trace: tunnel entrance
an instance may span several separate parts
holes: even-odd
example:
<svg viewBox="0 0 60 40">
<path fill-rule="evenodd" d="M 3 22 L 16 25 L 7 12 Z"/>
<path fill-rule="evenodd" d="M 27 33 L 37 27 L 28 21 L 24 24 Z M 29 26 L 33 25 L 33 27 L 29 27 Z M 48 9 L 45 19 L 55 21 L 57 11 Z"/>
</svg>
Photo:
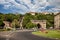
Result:
<svg viewBox="0 0 60 40">
<path fill-rule="evenodd" d="M 37 26 L 39 30 L 41 27 L 41 26 L 38 22 Z"/>
</svg>

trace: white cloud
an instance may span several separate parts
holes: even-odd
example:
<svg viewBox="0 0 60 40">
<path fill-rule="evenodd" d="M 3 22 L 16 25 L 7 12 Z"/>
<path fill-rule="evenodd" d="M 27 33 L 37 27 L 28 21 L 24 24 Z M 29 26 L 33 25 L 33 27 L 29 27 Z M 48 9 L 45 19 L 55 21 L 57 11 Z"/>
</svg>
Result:
<svg viewBox="0 0 60 40">
<path fill-rule="evenodd" d="M 3 4 L 8 3 L 4 1 L 6 0 L 0 0 L 0 4 Z"/>
<path fill-rule="evenodd" d="M 44 9 L 48 6 L 54 6 L 56 8 L 51 8 L 48 10 L 45 11 L 59 11 L 60 9 L 60 0 L 34 0 L 34 4 L 30 2 L 32 1 L 30 0 L 0 0 L 0 4 L 4 5 L 3 9 L 4 8 L 5 9 L 9 9 L 9 8 L 13 10 L 13 8 L 20 9 L 21 9 L 21 10 L 19 10 L 20 13 L 21 11 L 22 10 L 24 11 L 22 12 L 34 11 L 39 11 L 37 12 L 44 11 L 46 10 Z M 17 11 L 17 10 L 16 9 L 16 11 Z"/>
<path fill-rule="evenodd" d="M 52 0 L 54 1 L 50 0 L 49 1 L 49 3 L 54 6 L 58 8 L 60 8 L 60 0 Z"/>
<path fill-rule="evenodd" d="M 10 9 L 8 8 L 12 5 L 4 5 L 4 9 Z"/>
</svg>

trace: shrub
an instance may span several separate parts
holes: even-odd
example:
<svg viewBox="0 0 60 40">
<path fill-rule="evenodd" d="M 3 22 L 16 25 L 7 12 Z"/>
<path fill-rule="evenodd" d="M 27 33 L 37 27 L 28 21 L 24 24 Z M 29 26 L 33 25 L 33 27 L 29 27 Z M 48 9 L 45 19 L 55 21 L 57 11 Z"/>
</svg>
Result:
<svg viewBox="0 0 60 40">
<path fill-rule="evenodd" d="M 0 20 L 0 29 L 3 29 L 5 24 L 4 24 L 2 20 Z"/>
<path fill-rule="evenodd" d="M 10 28 L 5 29 L 8 31 L 13 30 Z"/>
<path fill-rule="evenodd" d="M 0 29 L 0 33 L 2 31 L 5 31 L 5 29 Z"/>
<path fill-rule="evenodd" d="M 37 26 L 37 25 L 30 22 L 27 24 L 26 23 L 26 28 L 29 28 L 27 29 L 32 28 Z"/>
</svg>

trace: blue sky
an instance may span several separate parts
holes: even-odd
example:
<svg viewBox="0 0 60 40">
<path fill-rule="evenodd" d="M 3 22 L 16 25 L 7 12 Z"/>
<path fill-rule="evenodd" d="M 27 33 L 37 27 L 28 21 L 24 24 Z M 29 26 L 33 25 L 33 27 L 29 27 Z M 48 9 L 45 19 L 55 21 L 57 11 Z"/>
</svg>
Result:
<svg viewBox="0 0 60 40">
<path fill-rule="evenodd" d="M 20 13 L 33 12 L 60 12 L 60 0 L 0 0 L 0 12 L 5 13 L 13 13 L 17 12 Z"/>
</svg>

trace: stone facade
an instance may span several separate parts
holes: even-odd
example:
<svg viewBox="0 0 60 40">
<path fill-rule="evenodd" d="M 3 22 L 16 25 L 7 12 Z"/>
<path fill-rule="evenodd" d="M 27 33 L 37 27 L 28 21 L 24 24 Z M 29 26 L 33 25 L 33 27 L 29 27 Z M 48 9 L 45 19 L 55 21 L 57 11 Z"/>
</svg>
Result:
<svg viewBox="0 0 60 40">
<path fill-rule="evenodd" d="M 12 24 L 11 23 L 7 21 L 3 21 L 4 25 L 5 24 L 4 28 L 11 28 L 12 26 Z"/>
<path fill-rule="evenodd" d="M 30 12 L 31 15 L 35 15 L 37 13 L 34 12 Z"/>
<path fill-rule="evenodd" d="M 49 14 L 53 14 L 50 12 L 28 12 L 32 15 L 36 15 L 36 13 L 41 14 L 45 14 L 43 15 Z"/>
<path fill-rule="evenodd" d="M 46 20 L 31 20 L 31 22 L 36 24 L 40 24 L 42 28 L 46 29 Z"/>
<path fill-rule="evenodd" d="M 43 12 L 41 13 L 46 15 L 47 14 L 52 14 L 48 12 Z"/>
<path fill-rule="evenodd" d="M 60 13 L 57 13 L 54 18 L 54 27 L 55 29 L 60 28 Z"/>
</svg>

